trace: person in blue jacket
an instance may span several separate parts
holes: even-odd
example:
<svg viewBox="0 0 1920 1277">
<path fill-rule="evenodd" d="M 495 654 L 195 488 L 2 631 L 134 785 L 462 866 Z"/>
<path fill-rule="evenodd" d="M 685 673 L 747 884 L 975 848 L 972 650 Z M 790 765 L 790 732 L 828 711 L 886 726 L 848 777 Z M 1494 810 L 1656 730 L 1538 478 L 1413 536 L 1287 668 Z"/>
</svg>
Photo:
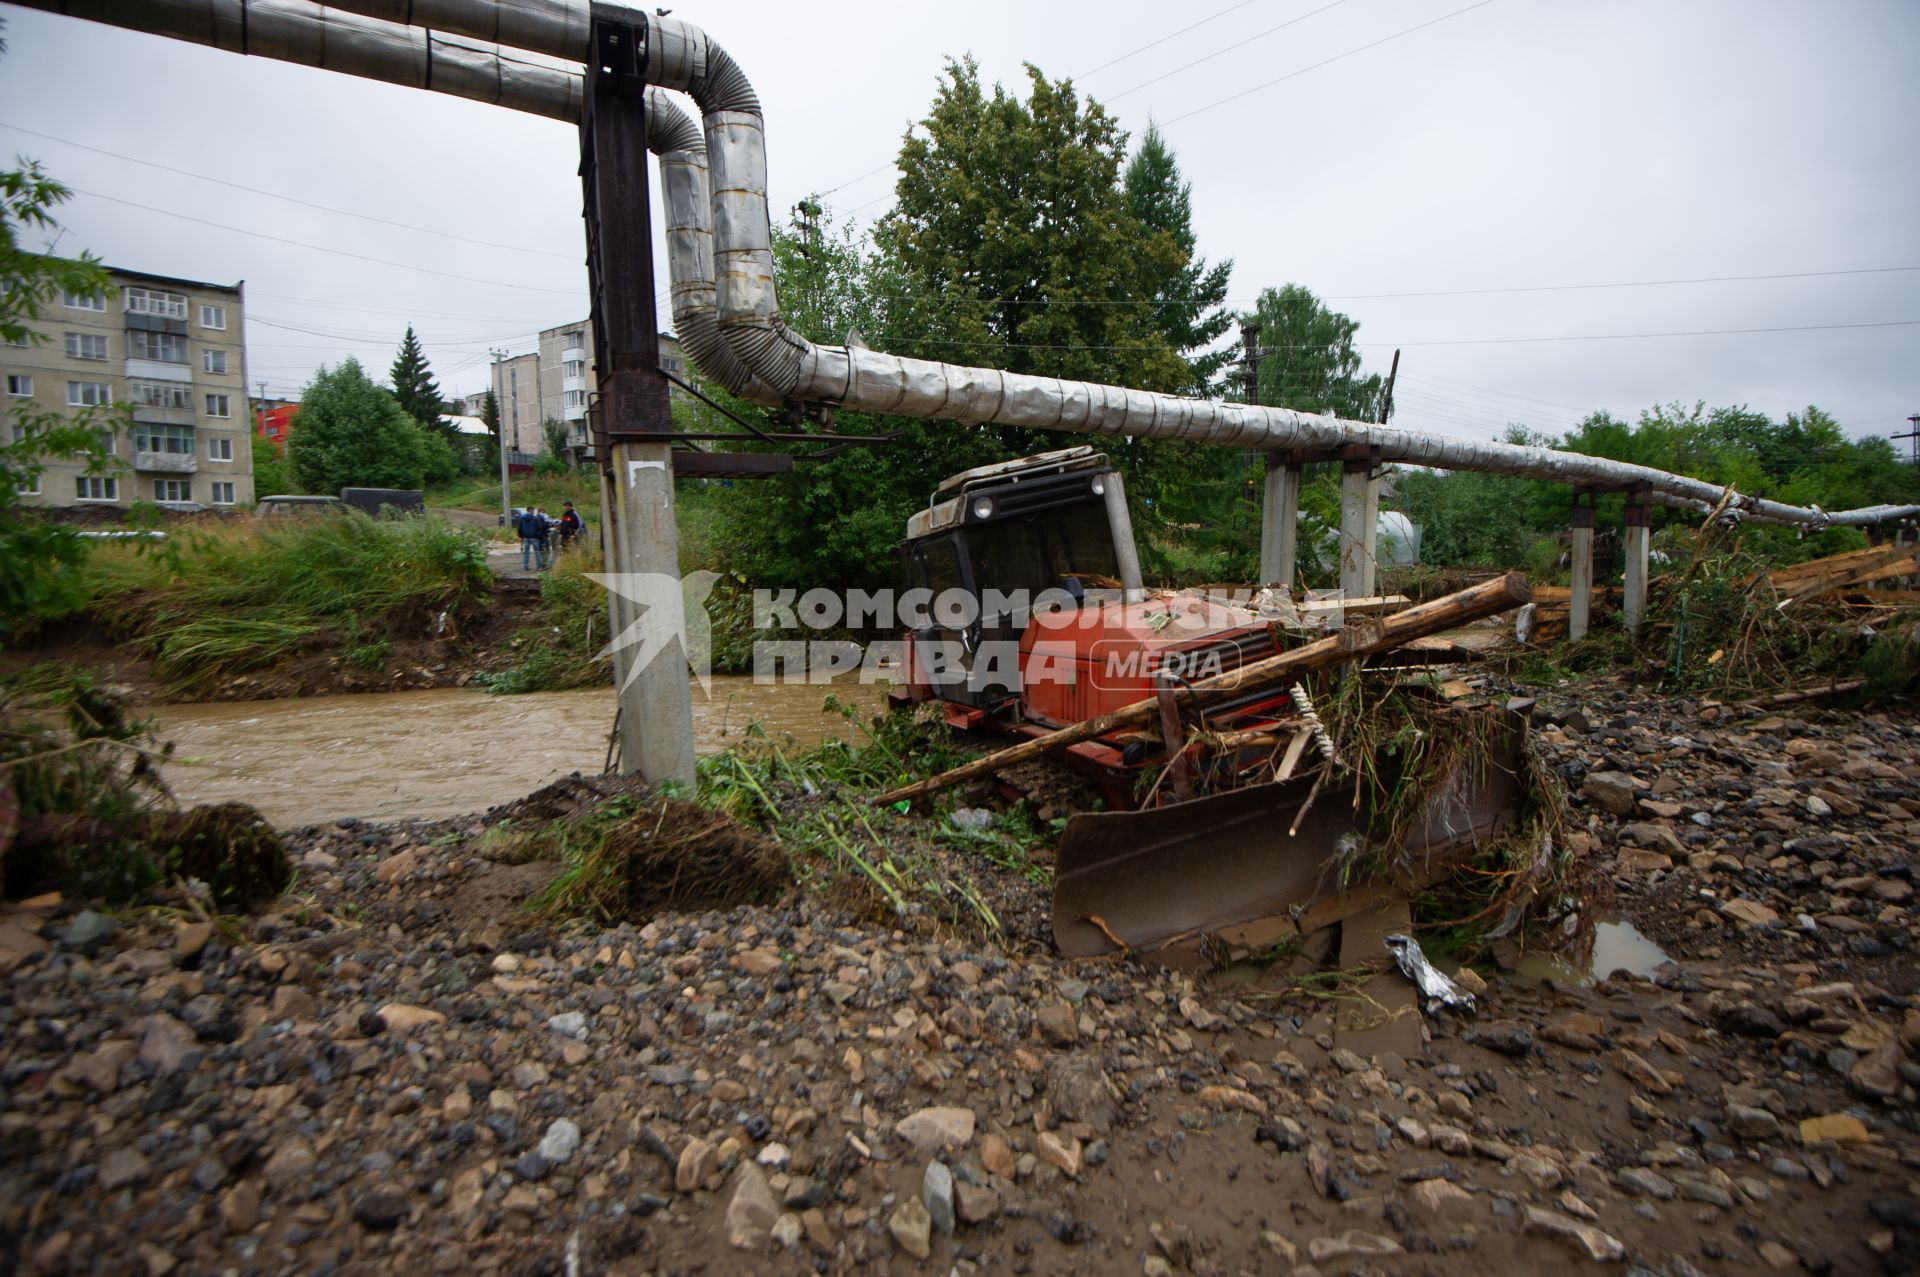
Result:
<svg viewBox="0 0 1920 1277">
<path fill-rule="evenodd" d="M 515 525 L 522 551 L 522 570 L 532 570 L 536 563 L 544 569 L 545 520 L 536 507 L 529 507 L 522 510 L 516 519 Z"/>
</svg>

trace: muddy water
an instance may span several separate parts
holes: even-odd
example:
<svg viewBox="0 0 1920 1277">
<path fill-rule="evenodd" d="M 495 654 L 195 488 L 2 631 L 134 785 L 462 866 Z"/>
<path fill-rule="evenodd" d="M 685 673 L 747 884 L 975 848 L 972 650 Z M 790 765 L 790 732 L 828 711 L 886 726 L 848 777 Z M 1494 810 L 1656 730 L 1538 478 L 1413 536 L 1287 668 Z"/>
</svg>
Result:
<svg viewBox="0 0 1920 1277">
<path fill-rule="evenodd" d="M 353 817 L 381 819 L 434 818 L 482 811 L 576 770 L 591 774 L 601 771 L 616 701 L 611 688 L 499 697 L 467 688 L 161 707 L 156 711 L 162 736 L 175 743 L 175 755 L 163 772 L 181 803 L 250 802 L 282 827 Z M 751 722 L 810 746 L 849 730 L 844 718 L 821 710 L 828 688 L 817 685 L 758 685 L 748 676 L 712 678 L 710 697 L 692 689 L 696 750 L 706 755 L 739 743 Z M 831 689 L 843 701 L 879 709 L 885 688 L 841 683 Z"/>
<path fill-rule="evenodd" d="M 1596 923 L 1592 953 L 1584 965 L 1550 954 L 1528 953 L 1521 957 L 1516 972 L 1524 978 L 1534 980 L 1549 979 L 1565 985 L 1590 985 L 1618 970 L 1625 970 L 1636 976 L 1650 977 L 1671 958 L 1658 945 L 1625 920 Z"/>
</svg>

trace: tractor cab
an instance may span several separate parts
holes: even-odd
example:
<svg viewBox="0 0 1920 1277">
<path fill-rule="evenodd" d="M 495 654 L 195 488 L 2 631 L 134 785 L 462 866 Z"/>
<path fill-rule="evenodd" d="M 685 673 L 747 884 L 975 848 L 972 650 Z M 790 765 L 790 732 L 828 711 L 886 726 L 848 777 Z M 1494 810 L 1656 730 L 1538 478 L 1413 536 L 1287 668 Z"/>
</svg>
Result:
<svg viewBox="0 0 1920 1277">
<path fill-rule="evenodd" d="M 905 668 L 908 698 L 944 702 L 955 722 L 992 718 L 1002 723 L 1065 724 L 1153 694 L 1162 680 L 1213 675 L 1275 649 L 1269 625 L 1248 611 L 1188 595 L 1149 595 L 1142 587 L 1121 478 L 1105 455 L 1083 446 L 969 470 L 941 482 L 927 508 L 910 516 L 904 549 L 910 581 L 900 609 L 909 628 Z"/>
</svg>

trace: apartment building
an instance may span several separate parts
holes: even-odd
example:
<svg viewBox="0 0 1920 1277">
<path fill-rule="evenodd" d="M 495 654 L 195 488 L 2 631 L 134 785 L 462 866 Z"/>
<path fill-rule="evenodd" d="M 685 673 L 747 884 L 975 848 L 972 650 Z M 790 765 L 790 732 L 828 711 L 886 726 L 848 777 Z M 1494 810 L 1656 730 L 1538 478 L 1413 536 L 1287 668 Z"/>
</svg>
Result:
<svg viewBox="0 0 1920 1277">
<path fill-rule="evenodd" d="M 580 458 L 591 452 L 585 421 L 588 405 L 598 387 L 592 356 L 592 336 L 589 322 L 584 320 L 541 331 L 535 351 L 498 361 L 493 365 L 492 384 L 512 450 L 532 456 L 546 449 L 543 423 L 550 418 L 567 426 L 569 444 Z M 676 336 L 663 332 L 659 336 L 660 365 L 668 372 L 684 380 L 688 375 L 684 353 Z M 675 386 L 671 392 L 676 398 L 684 393 Z"/>
<path fill-rule="evenodd" d="M 228 286 L 109 268 L 113 288 L 98 299 L 66 294 L 50 301 L 30 326 L 41 340 L 0 347 L 0 368 L 7 396 L 31 398 L 42 408 L 65 412 L 108 403 L 128 406 L 132 426 L 114 434 L 115 465 L 103 474 L 87 474 L 83 463 L 52 459 L 32 492 L 22 493 L 27 504 L 121 506 L 144 500 L 171 507 L 227 508 L 254 500 L 245 373 L 243 284 Z"/>
</svg>

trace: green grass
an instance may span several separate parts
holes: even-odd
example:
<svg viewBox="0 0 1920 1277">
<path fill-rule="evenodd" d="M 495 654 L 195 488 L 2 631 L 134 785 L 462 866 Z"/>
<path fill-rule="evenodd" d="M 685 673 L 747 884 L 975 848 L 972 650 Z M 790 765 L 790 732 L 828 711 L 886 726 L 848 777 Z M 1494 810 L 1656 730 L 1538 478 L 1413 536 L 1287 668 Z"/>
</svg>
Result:
<svg viewBox="0 0 1920 1277">
<path fill-rule="evenodd" d="M 189 694 L 241 671 L 271 666 L 318 642 L 341 640 L 360 668 L 378 668 L 390 638 L 430 634 L 441 611 L 455 613 L 487 596 L 491 582 L 482 541 L 435 518 L 377 520 L 351 515 L 319 519 L 233 521 L 185 532 L 163 546 L 111 543 L 95 547 L 85 568 L 89 610 L 156 657 L 159 672 L 175 693 Z"/>
</svg>

